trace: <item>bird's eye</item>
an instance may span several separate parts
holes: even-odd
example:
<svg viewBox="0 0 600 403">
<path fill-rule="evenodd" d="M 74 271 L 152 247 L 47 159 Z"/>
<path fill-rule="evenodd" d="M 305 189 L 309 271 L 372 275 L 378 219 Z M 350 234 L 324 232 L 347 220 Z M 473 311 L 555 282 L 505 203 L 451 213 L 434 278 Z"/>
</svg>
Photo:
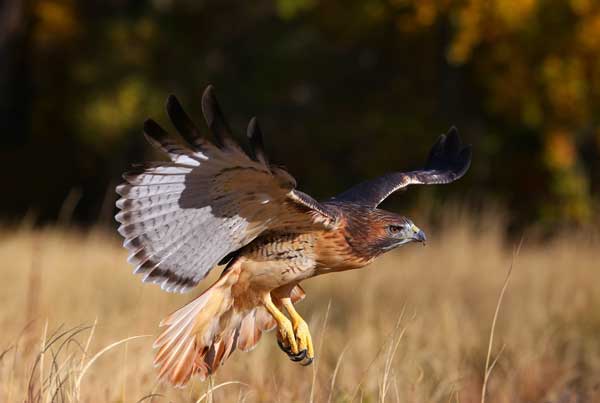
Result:
<svg viewBox="0 0 600 403">
<path fill-rule="evenodd" d="M 402 226 L 398 225 L 389 225 L 388 228 L 389 233 L 393 235 L 395 235 L 401 232 L 402 230 Z"/>
</svg>

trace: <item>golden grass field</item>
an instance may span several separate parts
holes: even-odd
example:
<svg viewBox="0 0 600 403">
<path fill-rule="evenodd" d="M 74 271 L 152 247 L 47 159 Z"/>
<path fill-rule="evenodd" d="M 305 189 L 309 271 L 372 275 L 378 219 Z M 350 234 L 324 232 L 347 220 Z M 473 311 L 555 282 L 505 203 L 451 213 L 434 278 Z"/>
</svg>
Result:
<svg viewBox="0 0 600 403">
<path fill-rule="evenodd" d="M 151 347 L 160 319 L 198 294 L 170 295 L 132 275 L 118 237 L 110 231 L 84 231 L 52 228 L 33 230 L 25 226 L 0 229 L 0 402 L 190 402 L 272 402 L 480 402 L 492 321 L 498 300 L 516 245 L 504 240 L 502 226 L 494 220 L 470 220 L 460 216 L 440 228 L 423 226 L 430 239 L 428 246 L 409 245 L 391 253 L 365 269 L 316 278 L 303 284 L 308 297 L 297 307 L 310 324 L 317 348 L 317 361 L 306 369 L 290 361 L 276 346 L 274 333 L 266 334 L 252 353 L 236 352 L 208 383 L 194 382 L 184 390 L 156 384 Z M 485 402 L 600 402 L 600 251 L 598 234 L 567 233 L 543 244 L 535 241 L 525 231 L 522 248 L 514 261 L 514 268 L 500 309 L 489 362 L 498 357 L 488 380 Z"/>
</svg>

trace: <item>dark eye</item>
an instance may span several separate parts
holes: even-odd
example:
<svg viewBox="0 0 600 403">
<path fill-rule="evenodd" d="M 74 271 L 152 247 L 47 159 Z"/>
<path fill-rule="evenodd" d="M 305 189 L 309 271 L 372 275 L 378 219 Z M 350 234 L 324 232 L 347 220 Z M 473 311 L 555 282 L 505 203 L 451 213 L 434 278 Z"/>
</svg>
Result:
<svg viewBox="0 0 600 403">
<path fill-rule="evenodd" d="M 388 228 L 389 233 L 393 235 L 395 235 L 401 232 L 403 228 L 399 225 L 389 225 Z"/>
</svg>

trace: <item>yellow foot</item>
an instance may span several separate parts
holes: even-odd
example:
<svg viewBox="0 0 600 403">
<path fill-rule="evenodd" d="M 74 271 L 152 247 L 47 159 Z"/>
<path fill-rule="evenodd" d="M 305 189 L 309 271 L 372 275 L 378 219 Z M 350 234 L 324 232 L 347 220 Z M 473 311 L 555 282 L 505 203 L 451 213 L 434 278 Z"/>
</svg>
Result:
<svg viewBox="0 0 600 403">
<path fill-rule="evenodd" d="M 311 335 L 307 324 L 297 311 L 296 311 L 290 298 L 284 298 L 280 301 L 290 315 L 290 316 L 299 352 L 293 355 L 288 353 L 288 354 L 293 361 L 301 361 L 301 365 L 308 366 L 314 361 L 314 348 Z M 285 352 L 285 347 L 280 345 Z"/>
<path fill-rule="evenodd" d="M 269 294 L 265 295 L 264 303 L 265 307 L 273 317 L 277 323 L 278 329 L 278 342 L 283 350 L 284 347 L 289 350 L 291 354 L 298 355 L 299 353 L 298 344 L 296 340 L 293 324 L 273 303 Z"/>
</svg>

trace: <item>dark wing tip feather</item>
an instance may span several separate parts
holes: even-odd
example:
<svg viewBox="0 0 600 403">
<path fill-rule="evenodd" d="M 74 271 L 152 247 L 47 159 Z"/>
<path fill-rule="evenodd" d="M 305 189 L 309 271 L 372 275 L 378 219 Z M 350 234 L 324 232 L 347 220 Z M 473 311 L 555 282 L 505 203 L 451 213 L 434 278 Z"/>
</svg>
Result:
<svg viewBox="0 0 600 403">
<path fill-rule="evenodd" d="M 160 143 L 164 140 L 168 138 L 168 133 L 157 123 L 152 119 L 148 119 L 144 122 L 143 127 L 144 133 L 156 141 Z"/>
<path fill-rule="evenodd" d="M 172 94 L 167 97 L 166 108 L 167 112 L 173 124 L 177 130 L 189 145 L 195 146 L 200 138 L 200 133 L 197 127 L 184 110 L 177 98 Z"/>
<path fill-rule="evenodd" d="M 264 150 L 263 136 L 259 125 L 256 117 L 252 117 L 248 125 L 247 132 L 247 136 L 249 139 L 250 145 L 250 149 L 251 157 L 255 160 L 259 160 L 262 162 L 266 163 L 266 156 Z"/>
<path fill-rule="evenodd" d="M 462 145 L 457 129 L 453 125 L 446 134 L 442 134 L 432 148 L 429 155 L 425 168 L 427 170 L 451 171 L 454 175 L 453 180 L 457 179 L 463 176 L 469 168 L 471 161 L 471 147 Z"/>
<path fill-rule="evenodd" d="M 214 88 L 212 85 L 208 85 L 203 94 L 202 99 L 202 110 L 207 124 L 213 133 L 216 143 L 219 147 L 223 147 L 225 140 L 230 137 L 231 131 L 223 115 L 214 92 Z"/>
<path fill-rule="evenodd" d="M 169 109 L 174 105 L 180 106 L 181 108 L 180 103 L 176 96 L 173 94 L 169 94 L 166 101 L 165 105 L 168 113 L 169 113 Z"/>
<path fill-rule="evenodd" d="M 214 87 L 212 84 L 208 84 L 203 93 L 203 98 L 206 97 L 210 97 L 208 96 L 214 97 Z"/>
<path fill-rule="evenodd" d="M 461 145 L 457 129 L 453 127 L 446 133 L 446 140 L 444 146 L 447 154 L 452 155 L 456 155 L 460 150 Z"/>
</svg>

